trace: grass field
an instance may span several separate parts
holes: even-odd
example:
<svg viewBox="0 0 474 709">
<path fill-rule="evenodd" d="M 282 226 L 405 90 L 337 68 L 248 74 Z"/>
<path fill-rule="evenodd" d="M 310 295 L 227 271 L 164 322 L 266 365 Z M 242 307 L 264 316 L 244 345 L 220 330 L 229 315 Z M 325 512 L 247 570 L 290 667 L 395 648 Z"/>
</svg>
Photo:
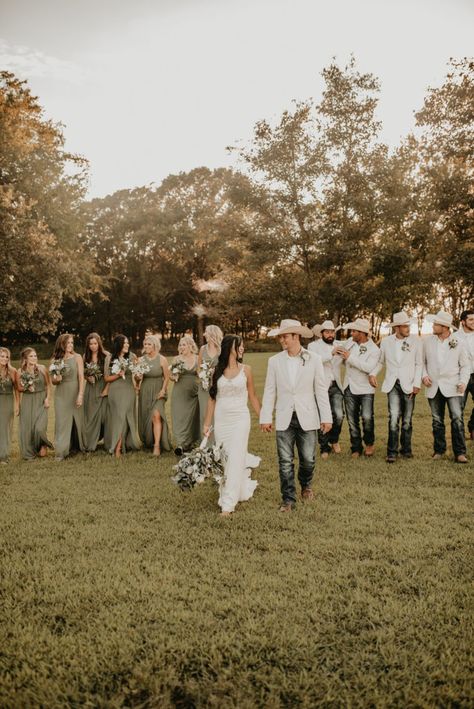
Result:
<svg viewBox="0 0 474 709">
<path fill-rule="evenodd" d="M 0 707 L 314 707 L 472 707 L 472 467 L 429 461 L 432 443 L 428 403 L 420 396 L 415 412 L 414 459 L 388 467 L 385 462 L 386 396 L 377 394 L 376 458 L 351 462 L 345 422 L 342 455 L 317 464 L 314 501 L 285 516 L 277 512 L 279 500 L 275 440 L 253 426 L 249 450 L 262 456 L 257 494 L 230 518 L 218 517 L 217 489 L 210 483 L 184 495 L 170 481 L 173 454 L 164 455 L 157 463 L 148 453 L 129 454 L 119 462 L 102 453 L 75 457 L 59 464 L 51 458 L 21 463 L 16 452 L 10 465 L 0 467 Z M 249 355 L 261 396 L 267 355 Z"/>
</svg>

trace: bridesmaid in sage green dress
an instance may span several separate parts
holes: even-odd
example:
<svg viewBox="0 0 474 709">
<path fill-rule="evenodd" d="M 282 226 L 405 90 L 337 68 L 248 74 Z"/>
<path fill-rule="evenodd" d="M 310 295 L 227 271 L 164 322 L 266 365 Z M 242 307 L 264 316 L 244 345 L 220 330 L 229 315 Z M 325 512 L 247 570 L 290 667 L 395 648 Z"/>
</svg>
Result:
<svg viewBox="0 0 474 709">
<path fill-rule="evenodd" d="M 19 444 L 22 457 L 27 460 L 33 459 L 37 456 L 46 457 L 48 447 L 53 447 L 47 436 L 48 412 L 50 406 L 51 390 L 51 383 L 48 370 L 38 362 L 37 352 L 32 348 L 28 347 L 21 352 L 20 368 L 17 372 L 18 387 L 21 394 L 20 401 L 19 428 Z M 32 383 L 27 389 L 22 384 L 22 373 L 30 374 Z"/>
<path fill-rule="evenodd" d="M 91 452 L 95 451 L 99 442 L 104 436 L 104 429 L 108 399 L 107 400 L 109 386 L 104 379 L 104 369 L 106 357 L 110 354 L 104 348 L 101 337 L 96 333 L 90 333 L 86 339 L 84 355 L 84 376 L 85 380 L 84 401 L 84 441 L 85 449 Z"/>
<path fill-rule="evenodd" d="M 64 370 L 59 374 L 52 372 L 51 380 L 55 388 L 55 459 L 60 461 L 67 457 L 71 452 L 84 451 L 84 424 L 83 397 L 85 381 L 82 357 L 74 352 L 74 340 L 72 335 L 66 333 L 59 336 L 55 345 L 51 365 L 58 362 L 64 363 Z"/>
<path fill-rule="evenodd" d="M 212 377 L 212 373 L 216 366 L 221 349 L 221 344 L 223 337 L 222 329 L 215 325 L 209 325 L 205 328 L 204 337 L 207 343 L 200 348 L 198 359 L 198 370 L 199 386 L 198 390 L 200 419 L 200 431 L 202 432 L 209 399 L 209 388 Z M 208 378 L 204 378 L 204 373 L 201 368 L 203 363 L 207 364 L 209 373 Z M 208 441 L 211 446 L 214 442 L 214 436 L 212 432 Z M 203 379 L 199 376 L 202 371 Z"/>
<path fill-rule="evenodd" d="M 114 338 L 111 355 L 106 358 L 104 372 L 105 382 L 110 384 L 109 389 L 104 439 L 109 452 L 119 458 L 124 451 L 131 450 L 139 450 L 140 444 L 137 427 L 137 411 L 136 398 L 137 386 L 128 365 L 137 359 L 130 352 L 129 340 L 121 334 Z"/>
<path fill-rule="evenodd" d="M 173 387 L 171 399 L 171 411 L 173 431 L 176 446 L 175 450 L 176 456 L 191 448 L 193 444 L 201 438 L 199 422 L 199 407 L 198 390 L 199 384 L 197 376 L 197 348 L 196 344 L 191 336 L 186 335 L 178 343 L 178 354 L 171 366 L 171 378 L 175 383 Z M 173 374 L 173 370 L 176 365 L 182 369 L 179 374 Z"/>
<path fill-rule="evenodd" d="M 165 404 L 167 396 L 167 390 L 170 378 L 168 364 L 166 358 L 160 355 L 161 343 L 160 338 L 154 335 L 146 335 L 143 344 L 143 350 L 144 354 L 139 361 L 148 367 L 149 371 L 136 379 L 140 382 L 138 420 L 140 437 L 144 447 L 149 449 L 153 448 L 153 456 L 159 456 L 162 450 L 169 451 L 171 448 L 165 411 Z"/>
<path fill-rule="evenodd" d="M 10 454 L 12 425 L 14 415 L 18 416 L 19 410 L 19 395 L 17 387 L 17 374 L 15 369 L 10 365 L 10 351 L 4 347 L 0 347 L 0 463 L 7 463 Z"/>
</svg>

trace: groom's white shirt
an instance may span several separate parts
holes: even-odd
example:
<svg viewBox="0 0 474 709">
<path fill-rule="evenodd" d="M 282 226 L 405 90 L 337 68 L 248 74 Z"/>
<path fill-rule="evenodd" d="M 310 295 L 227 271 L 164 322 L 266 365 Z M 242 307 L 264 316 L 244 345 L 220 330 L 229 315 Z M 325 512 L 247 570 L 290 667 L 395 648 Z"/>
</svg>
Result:
<svg viewBox="0 0 474 709">
<path fill-rule="evenodd" d="M 276 406 L 276 415 L 275 424 L 276 430 L 287 430 L 295 410 L 300 425 L 304 431 L 319 429 L 322 422 L 331 423 L 332 417 L 324 371 L 320 356 L 303 349 L 304 361 L 300 356 L 290 357 L 285 350 L 269 359 L 260 417 L 260 424 L 271 424 L 273 411 Z M 295 367 L 296 375 L 293 384 L 290 379 L 289 366 Z"/>
<path fill-rule="evenodd" d="M 422 377 L 429 376 L 433 384 L 424 391 L 428 399 L 434 398 L 439 388 L 444 397 L 463 396 L 457 389 L 457 386 L 462 383 L 467 386 L 470 376 L 470 364 L 469 357 L 462 340 L 458 337 L 456 332 L 442 342 L 436 334 L 424 338 L 423 369 Z M 456 345 L 450 347 L 449 342 Z"/>
<path fill-rule="evenodd" d="M 397 338 L 396 335 L 390 335 L 382 340 L 380 347 L 380 353 L 378 363 L 371 373 L 375 377 L 385 365 L 385 378 L 382 387 L 382 392 L 390 393 L 398 378 L 401 387 L 406 394 L 411 394 L 414 387 L 421 388 L 422 365 L 422 351 L 421 342 L 418 337 L 411 335 L 402 339 Z"/>
</svg>

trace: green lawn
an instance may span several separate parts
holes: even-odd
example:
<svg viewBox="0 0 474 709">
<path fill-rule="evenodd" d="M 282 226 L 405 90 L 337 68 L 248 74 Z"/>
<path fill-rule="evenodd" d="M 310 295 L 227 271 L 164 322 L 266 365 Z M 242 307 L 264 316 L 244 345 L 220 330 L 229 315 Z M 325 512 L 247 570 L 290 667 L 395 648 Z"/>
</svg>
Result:
<svg viewBox="0 0 474 709">
<path fill-rule="evenodd" d="M 118 462 L 101 452 L 55 463 L 52 458 L 26 463 L 15 454 L 10 465 L 0 467 L 0 707 L 292 707 L 337 706 L 384 707 L 472 706 L 472 499 L 472 466 L 456 466 L 449 460 L 432 463 L 429 407 L 423 396 L 417 401 L 413 459 L 388 467 L 384 461 L 386 434 L 386 398 L 377 395 L 376 456 L 371 460 L 350 461 L 345 422 L 342 456 L 317 463 L 315 501 L 286 516 L 278 514 L 278 477 L 274 436 L 264 436 L 254 424 L 249 449 L 262 457 L 257 494 L 230 518 L 218 517 L 217 490 L 211 482 L 186 495 L 170 483 L 174 454 L 167 454 L 157 462 L 147 453 L 130 454 Z M 261 396 L 267 355 L 249 355 Z"/>
</svg>

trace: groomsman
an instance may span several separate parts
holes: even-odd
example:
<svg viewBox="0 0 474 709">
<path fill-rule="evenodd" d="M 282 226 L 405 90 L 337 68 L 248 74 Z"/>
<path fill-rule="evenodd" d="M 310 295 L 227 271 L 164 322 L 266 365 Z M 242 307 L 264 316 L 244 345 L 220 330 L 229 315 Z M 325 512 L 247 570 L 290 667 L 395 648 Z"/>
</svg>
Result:
<svg viewBox="0 0 474 709">
<path fill-rule="evenodd" d="M 386 368 L 382 391 L 388 394 L 388 409 L 389 415 L 387 453 L 386 462 L 395 463 L 399 452 L 403 458 L 413 458 L 411 445 L 412 431 L 412 421 L 415 399 L 421 388 L 422 364 L 422 350 L 420 341 L 418 337 L 410 335 L 410 325 L 417 320 L 411 318 L 404 312 L 399 312 L 394 315 L 393 320 L 390 324 L 395 333 L 383 339 L 381 343 L 378 363 L 369 376 L 369 382 L 372 386 L 377 387 L 376 377 L 384 365 Z M 401 420 L 401 436 L 399 430 L 400 426 Z"/>
<path fill-rule="evenodd" d="M 344 417 L 343 392 L 341 373 L 342 357 L 337 353 L 339 348 L 343 347 L 343 343 L 336 340 L 336 329 L 333 321 L 327 320 L 319 326 L 320 338 L 308 344 L 308 350 L 319 355 L 322 359 L 333 420 L 333 426 L 329 433 L 318 432 L 318 438 L 322 459 L 327 459 L 331 450 L 338 454 L 341 452 L 339 438 Z"/>
<path fill-rule="evenodd" d="M 465 310 L 461 315 L 460 319 L 461 323 L 457 335 L 463 343 L 470 359 L 470 378 L 464 394 L 463 408 L 466 408 L 469 392 L 474 402 L 474 310 Z M 470 439 L 474 441 L 474 406 L 468 423 L 468 430 Z"/>
<path fill-rule="evenodd" d="M 451 433 L 453 452 L 457 463 L 467 463 L 465 437 L 463 419 L 463 396 L 470 378 L 470 364 L 468 354 L 458 334 L 452 334 L 452 315 L 441 310 L 435 315 L 428 315 L 426 319 L 433 323 L 433 335 L 425 338 L 424 343 L 423 368 L 423 383 L 426 388 L 426 394 L 431 408 L 434 445 L 433 459 L 440 459 L 446 451 L 446 442 L 444 416 L 447 405 L 451 422 Z"/>
<path fill-rule="evenodd" d="M 343 388 L 344 392 L 344 399 L 350 435 L 352 458 L 358 458 L 363 451 L 362 441 L 365 445 L 364 456 L 373 457 L 375 436 L 374 423 L 374 398 L 375 388 L 369 383 L 369 375 L 377 364 L 379 356 L 379 349 L 370 337 L 370 323 L 367 319 L 358 318 L 353 322 L 349 323 L 343 328 L 351 331 L 351 337 L 344 346 L 339 349 L 339 353 L 345 362 L 346 370 Z M 360 423 L 362 417 L 363 436 L 361 436 Z"/>
</svg>

